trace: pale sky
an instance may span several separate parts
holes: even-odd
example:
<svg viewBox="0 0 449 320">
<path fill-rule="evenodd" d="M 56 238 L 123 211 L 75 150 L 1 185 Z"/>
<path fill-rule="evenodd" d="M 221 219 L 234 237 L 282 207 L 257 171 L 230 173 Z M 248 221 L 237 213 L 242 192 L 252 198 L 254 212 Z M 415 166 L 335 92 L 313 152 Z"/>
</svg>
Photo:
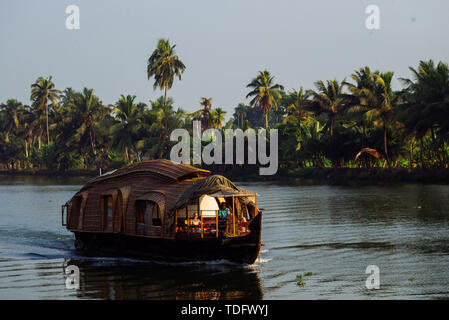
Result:
<svg viewBox="0 0 449 320">
<path fill-rule="evenodd" d="M 159 38 L 169 38 L 176 46 L 177 53 L 186 66 L 182 81 L 176 81 L 168 94 L 175 99 L 175 105 L 189 111 L 198 110 L 200 97 L 212 97 L 214 106 L 228 110 L 227 119 L 231 116 L 233 108 L 240 102 L 249 102 L 244 98 L 248 92 L 246 86 L 259 70 L 268 69 L 286 89 L 313 88 L 314 81 L 335 78 L 341 80 L 350 75 L 354 70 L 366 65 L 382 71 L 393 70 L 396 77 L 410 77 L 409 66 L 416 67 L 420 59 L 449 62 L 449 0 L 342 0 L 338 1 L 236 0 L 125 1 L 107 0 L 0 0 L 0 103 L 14 97 L 29 105 L 30 86 L 38 77 L 52 75 L 57 88 L 63 89 L 69 86 L 78 91 L 85 87 L 93 88 L 105 104 L 115 103 L 121 94 L 137 95 L 137 101 L 147 103 L 163 93 L 152 89 L 153 82 L 146 79 L 146 63 Z M 365 26 L 366 17 L 365 8 L 369 5 L 377 5 L 380 10 L 380 30 L 368 30 Z M 80 8 L 80 30 L 68 30 L 65 25 L 67 6 L 74 4 Z"/>
</svg>

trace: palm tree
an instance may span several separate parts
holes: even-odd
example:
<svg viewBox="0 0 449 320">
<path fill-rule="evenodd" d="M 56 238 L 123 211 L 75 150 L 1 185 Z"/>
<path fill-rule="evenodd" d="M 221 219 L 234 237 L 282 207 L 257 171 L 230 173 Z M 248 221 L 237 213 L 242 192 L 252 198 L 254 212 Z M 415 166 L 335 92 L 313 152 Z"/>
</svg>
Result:
<svg viewBox="0 0 449 320">
<path fill-rule="evenodd" d="M 204 107 L 189 114 L 188 118 L 190 119 L 188 120 L 200 120 L 203 130 L 209 129 L 213 124 L 212 113 L 212 98 L 209 98 L 201 97 L 200 101 L 200 105 Z"/>
<path fill-rule="evenodd" d="M 287 106 L 287 110 L 288 114 L 286 118 L 284 118 L 284 122 L 288 122 L 294 119 L 298 119 L 299 123 L 303 122 L 312 123 L 313 119 L 311 113 L 307 110 L 307 106 L 311 103 L 309 102 L 310 92 L 305 91 L 301 86 L 299 91 L 295 90 L 295 89 L 287 95 L 285 99 Z"/>
<path fill-rule="evenodd" d="M 274 77 L 266 70 L 262 71 L 259 71 L 258 75 L 247 85 L 247 88 L 253 89 L 247 94 L 246 98 L 253 97 L 253 98 L 250 102 L 250 106 L 262 112 L 262 117 L 265 117 L 265 121 L 266 129 L 268 128 L 268 113 L 273 106 L 277 111 L 277 104 L 276 99 L 280 99 L 282 97 L 280 91 L 284 89 L 283 85 L 278 84 L 274 84 Z"/>
<path fill-rule="evenodd" d="M 24 109 L 23 105 L 18 101 L 14 99 L 10 99 L 4 104 L 0 105 L 0 113 L 1 127 L 3 131 L 4 129 L 5 135 L 5 141 L 9 144 L 9 138 L 12 134 L 17 135 L 20 127 L 19 118 L 21 118 L 21 114 Z"/>
<path fill-rule="evenodd" d="M 50 142 L 48 113 L 49 115 L 48 104 L 48 100 L 54 108 L 57 102 L 60 98 L 61 91 L 54 88 L 54 84 L 52 81 L 52 75 L 47 78 L 39 77 L 34 84 L 31 85 L 32 90 L 30 99 L 33 101 L 33 107 L 39 110 L 45 109 L 46 115 L 46 121 L 47 141 L 48 145 Z"/>
<path fill-rule="evenodd" d="M 23 140 L 25 144 L 25 156 L 28 160 L 29 156 L 29 150 L 33 150 L 33 142 L 35 141 L 35 137 L 40 135 L 41 130 L 39 124 L 40 123 L 39 118 L 33 111 L 30 106 L 25 106 L 21 113 L 20 121 L 21 125 L 20 131 L 20 135 Z"/>
<path fill-rule="evenodd" d="M 310 159 L 315 167 L 324 167 L 324 158 L 325 158 L 322 147 L 324 138 L 326 131 L 325 132 L 326 123 L 321 123 L 317 120 L 309 124 L 304 123 L 300 123 L 301 131 L 302 133 L 296 147 L 296 151 L 303 149 L 305 158 Z"/>
<path fill-rule="evenodd" d="M 211 118 L 212 116 L 212 121 L 214 128 L 218 128 L 218 129 L 222 128 L 222 124 L 225 119 L 225 117 L 226 111 L 225 111 L 221 108 L 216 108 L 212 111 Z"/>
<path fill-rule="evenodd" d="M 384 152 L 389 168 L 390 166 L 390 160 L 388 155 L 387 142 L 387 127 L 392 119 L 393 111 L 400 103 L 400 94 L 394 92 L 391 85 L 392 80 L 394 73 L 392 72 L 387 72 L 383 73 L 373 73 L 374 87 L 370 90 L 365 90 L 363 97 L 365 104 L 370 106 L 371 108 L 366 114 L 368 120 L 378 119 L 383 127 L 384 135 Z"/>
<path fill-rule="evenodd" d="M 135 145 L 138 139 L 137 131 L 142 123 L 142 116 L 144 111 L 145 105 L 141 104 L 135 104 L 134 101 L 136 96 L 127 95 L 127 96 L 122 95 L 114 107 L 114 112 L 118 121 L 111 129 L 113 134 L 111 142 L 111 146 L 122 152 L 124 152 L 127 163 L 130 163 L 130 154 L 129 149 L 137 150 Z M 139 155 L 136 156 L 140 159 Z"/>
<path fill-rule="evenodd" d="M 312 110 L 318 115 L 322 113 L 326 114 L 329 120 L 330 136 L 332 137 L 337 118 L 341 115 L 345 107 L 345 100 L 342 95 L 343 93 L 343 85 L 345 81 L 339 82 L 335 79 L 333 80 L 327 80 L 325 84 L 322 80 L 315 82 L 315 85 L 318 91 L 310 90 L 306 91 L 313 97 L 309 108 Z"/>
<path fill-rule="evenodd" d="M 374 74 L 378 74 L 379 70 L 372 73 L 369 67 L 366 66 L 354 72 L 351 76 L 355 83 L 343 82 L 347 87 L 350 94 L 343 94 L 347 102 L 346 114 L 358 124 L 362 126 L 362 147 L 365 147 L 367 136 L 366 130 L 368 123 L 366 117 L 366 113 L 373 107 L 368 104 L 366 97 L 369 90 L 374 90 L 375 84 L 375 78 Z"/>
<path fill-rule="evenodd" d="M 173 104 L 174 103 L 172 98 L 169 98 L 166 102 L 162 100 L 162 97 L 160 97 L 154 101 L 150 101 L 152 108 L 151 113 L 155 118 L 152 129 L 154 132 L 158 131 L 160 132 L 159 139 L 159 143 L 167 138 L 172 127 L 177 126 L 177 124 L 173 124 L 173 121 L 176 114 Z M 156 127 L 160 127 L 161 128 L 155 131 Z"/>
<path fill-rule="evenodd" d="M 157 87 L 165 91 L 164 96 L 164 103 L 167 103 L 167 90 L 171 88 L 173 84 L 175 75 L 181 81 L 181 74 L 185 71 L 185 66 L 183 63 L 175 53 L 175 49 L 176 45 L 171 45 L 168 39 L 160 39 L 158 42 L 157 47 L 149 58 L 147 66 L 147 74 L 148 80 L 153 76 L 155 80 L 153 86 L 154 91 Z"/>
<path fill-rule="evenodd" d="M 449 123 L 447 115 L 447 111 L 449 108 L 449 65 L 440 61 L 436 67 L 432 60 L 427 61 L 420 61 L 418 69 L 409 68 L 413 75 L 413 80 L 401 78 L 400 80 L 408 87 L 403 91 L 405 103 L 402 106 L 397 118 L 404 123 L 407 135 L 415 133 L 419 138 L 421 146 L 421 158 L 422 166 L 425 166 L 424 153 L 424 136 L 430 131 L 433 142 L 436 142 L 435 129 L 445 133 L 449 132 Z M 444 166 L 444 150 L 438 150 L 437 152 L 441 167 Z"/>
<path fill-rule="evenodd" d="M 242 127 L 244 118 L 246 115 L 247 106 L 244 104 L 243 103 L 239 103 L 237 107 L 235 109 L 234 116 L 237 118 L 238 126 Z"/>
<path fill-rule="evenodd" d="M 65 142 L 66 146 L 72 146 L 77 149 L 79 153 L 83 154 L 85 166 L 88 167 L 88 156 L 91 151 L 95 157 L 97 153 L 98 144 L 97 140 L 101 137 L 105 135 L 102 131 L 100 125 L 103 120 L 109 115 L 110 111 L 95 94 L 93 89 L 84 88 L 82 92 L 70 92 L 63 101 L 63 121 L 62 128 L 58 137 Z"/>
<path fill-rule="evenodd" d="M 144 144 L 147 146 L 147 150 L 146 154 L 151 158 L 166 158 L 169 154 L 172 143 L 169 138 L 170 133 L 173 129 L 181 127 L 183 123 L 183 119 L 177 116 L 182 115 L 186 120 L 189 118 L 187 113 L 179 109 L 176 112 L 173 105 L 173 98 L 168 98 L 165 104 L 164 99 L 161 95 L 156 101 L 150 101 L 151 105 L 151 110 L 149 114 L 151 124 L 148 130 L 150 134 L 145 140 Z"/>
</svg>

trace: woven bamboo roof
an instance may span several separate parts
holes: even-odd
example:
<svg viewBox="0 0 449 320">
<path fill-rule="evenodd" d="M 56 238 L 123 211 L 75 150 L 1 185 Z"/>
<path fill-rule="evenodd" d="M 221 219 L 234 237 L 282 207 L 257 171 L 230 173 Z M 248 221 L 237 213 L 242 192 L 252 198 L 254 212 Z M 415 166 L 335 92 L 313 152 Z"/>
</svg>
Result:
<svg viewBox="0 0 449 320">
<path fill-rule="evenodd" d="M 183 164 L 176 163 L 172 161 L 164 159 L 157 159 L 155 160 L 150 160 L 138 162 L 116 170 L 112 172 L 99 176 L 88 182 L 89 184 L 114 178 L 136 172 L 147 172 L 156 174 L 179 182 L 187 178 L 206 177 L 210 175 L 210 171 Z"/>
</svg>

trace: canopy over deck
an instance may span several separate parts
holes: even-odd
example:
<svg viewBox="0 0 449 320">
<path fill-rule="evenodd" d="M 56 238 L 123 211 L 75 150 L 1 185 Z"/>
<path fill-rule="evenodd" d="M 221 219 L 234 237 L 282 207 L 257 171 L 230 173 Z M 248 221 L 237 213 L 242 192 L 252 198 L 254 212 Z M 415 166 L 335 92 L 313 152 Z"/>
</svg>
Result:
<svg viewBox="0 0 449 320">
<path fill-rule="evenodd" d="M 256 196 L 258 195 L 248 190 L 240 189 L 242 190 L 238 192 L 220 191 L 216 192 L 208 195 L 212 197 L 220 197 L 224 198 L 229 197 L 251 197 Z"/>
<path fill-rule="evenodd" d="M 202 179 L 198 181 L 185 191 L 180 197 L 175 206 L 177 208 L 184 206 L 188 201 L 190 199 L 199 197 L 203 195 L 208 195 L 214 197 L 232 197 L 232 196 L 241 198 L 248 197 L 254 197 L 258 195 L 248 190 L 235 186 L 230 180 L 223 176 L 219 175 L 213 175 L 206 178 Z"/>
</svg>

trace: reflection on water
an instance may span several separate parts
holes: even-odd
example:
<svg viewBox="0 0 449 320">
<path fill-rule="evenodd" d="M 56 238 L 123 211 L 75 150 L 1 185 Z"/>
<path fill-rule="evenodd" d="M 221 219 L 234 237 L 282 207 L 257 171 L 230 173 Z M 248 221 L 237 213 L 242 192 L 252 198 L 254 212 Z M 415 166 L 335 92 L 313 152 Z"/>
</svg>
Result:
<svg viewBox="0 0 449 320">
<path fill-rule="evenodd" d="M 61 226 L 60 205 L 66 202 L 87 179 L 83 178 L 0 177 L 0 298 L 7 299 L 288 299 L 382 299 L 449 298 L 449 185 L 431 185 L 335 186 L 294 183 L 246 183 L 240 185 L 261 194 L 259 205 L 264 208 L 262 238 L 263 246 L 258 262 L 251 266 L 242 266 L 223 261 L 203 263 L 167 264 L 126 259 L 83 258 L 76 255 L 73 249 L 73 235 Z M 68 265 L 77 265 L 80 270 L 80 289 L 66 289 L 64 268 Z M 368 290 L 365 286 L 367 266 L 373 264 L 380 268 L 380 290 Z M 297 286 L 295 279 L 298 274 L 304 275 L 304 287 Z"/>
<path fill-rule="evenodd" d="M 65 263 L 78 266 L 80 270 L 80 288 L 77 292 L 77 298 L 112 299 L 202 299 L 262 299 L 263 296 L 257 271 L 252 268 L 233 265 L 223 262 L 196 264 L 167 264 L 135 262 L 106 264 L 93 261 L 70 259 Z"/>
</svg>

